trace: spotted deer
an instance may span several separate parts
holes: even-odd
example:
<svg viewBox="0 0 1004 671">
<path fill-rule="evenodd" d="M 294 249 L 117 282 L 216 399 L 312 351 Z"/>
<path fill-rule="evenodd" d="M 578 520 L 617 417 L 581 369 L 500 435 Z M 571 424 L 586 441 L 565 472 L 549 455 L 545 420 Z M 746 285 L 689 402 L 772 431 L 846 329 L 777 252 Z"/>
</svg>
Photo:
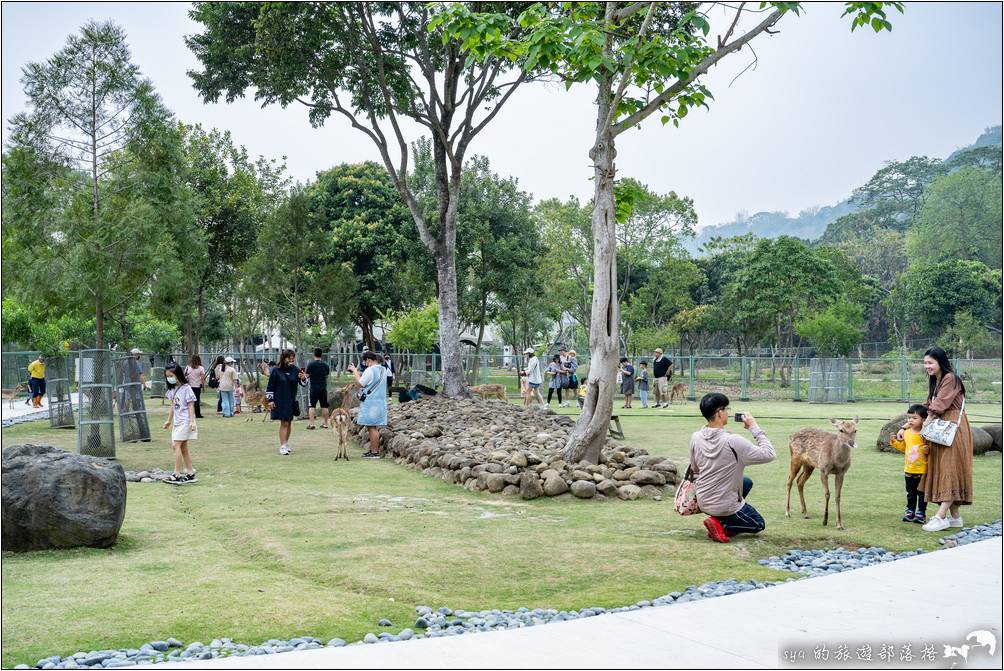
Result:
<svg viewBox="0 0 1004 671">
<path fill-rule="evenodd" d="M 796 479 L 803 517 L 809 519 L 804 496 L 804 485 L 814 470 L 819 470 L 824 494 L 824 505 L 823 526 L 828 524 L 830 492 L 829 485 L 829 474 L 834 475 L 837 528 L 843 530 L 840 503 L 844 476 L 851 466 L 851 449 L 856 447 L 856 435 L 859 418 L 855 417 L 851 420 L 829 420 L 838 429 L 836 434 L 817 428 L 806 428 L 798 430 L 791 438 L 789 444 L 791 456 L 787 486 L 787 499 L 785 516 L 790 517 L 791 488 Z"/>
</svg>

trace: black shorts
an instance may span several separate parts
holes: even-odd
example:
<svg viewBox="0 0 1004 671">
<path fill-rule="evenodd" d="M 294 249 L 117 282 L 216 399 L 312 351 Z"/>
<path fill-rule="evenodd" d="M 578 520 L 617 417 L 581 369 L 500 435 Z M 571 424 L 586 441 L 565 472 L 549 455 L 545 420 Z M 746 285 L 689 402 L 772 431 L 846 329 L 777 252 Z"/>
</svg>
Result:
<svg viewBox="0 0 1004 671">
<path fill-rule="evenodd" d="M 316 408 L 319 402 L 321 408 L 327 409 L 329 406 L 328 396 L 326 388 L 317 389 L 311 388 L 309 392 L 309 408 Z"/>
</svg>

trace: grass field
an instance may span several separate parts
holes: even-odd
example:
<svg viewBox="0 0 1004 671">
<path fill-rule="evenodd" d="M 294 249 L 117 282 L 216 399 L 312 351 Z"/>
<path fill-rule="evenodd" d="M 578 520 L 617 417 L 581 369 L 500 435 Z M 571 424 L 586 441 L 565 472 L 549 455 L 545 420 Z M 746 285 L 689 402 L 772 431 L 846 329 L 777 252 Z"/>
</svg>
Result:
<svg viewBox="0 0 1004 671">
<path fill-rule="evenodd" d="M 706 539 L 699 515 L 686 518 L 673 514 L 670 501 L 594 502 L 566 498 L 526 501 L 470 492 L 384 460 L 334 463 L 331 435 L 296 422 L 288 459 L 277 455 L 276 424 L 213 417 L 211 396 L 192 451 L 201 482 L 190 487 L 129 483 L 126 520 L 115 548 L 2 555 L 3 665 L 32 664 L 42 656 L 111 647 L 132 647 L 171 635 L 187 642 L 227 636 L 244 643 L 302 635 L 353 640 L 376 628 L 379 617 L 389 617 L 399 629 L 414 623 L 414 605 L 481 608 L 618 606 L 709 580 L 728 578 L 780 579 L 791 575 L 761 568 L 755 560 L 795 548 L 879 545 L 895 550 L 938 547 L 937 535 L 899 521 L 904 503 L 901 455 L 876 453 L 873 446 L 880 424 L 902 410 L 899 404 L 859 403 L 840 407 L 781 402 L 733 403 L 733 410 L 754 412 L 780 452 L 776 462 L 747 469 L 755 484 L 750 499 L 768 521 L 765 533 L 717 546 Z M 860 415 L 859 444 L 843 493 L 845 532 L 821 525 L 821 488 L 816 477 L 805 487 L 812 519 L 783 518 L 788 435 L 801 426 L 824 426 L 832 416 Z M 694 403 L 664 411 L 620 411 L 628 443 L 683 461 L 691 432 L 702 425 Z M 975 459 L 976 504 L 962 511 L 968 526 L 1001 517 L 1002 482 L 1000 453 Z M 117 446 L 119 459 L 126 469 L 171 468 L 168 434 L 160 429 L 165 409 L 151 402 L 151 426 L 157 427 L 153 443 Z M 36 422 L 3 430 L 3 446 L 33 441 L 73 449 L 75 434 Z M 974 422 L 1000 421 L 1000 406 L 974 407 Z"/>
</svg>

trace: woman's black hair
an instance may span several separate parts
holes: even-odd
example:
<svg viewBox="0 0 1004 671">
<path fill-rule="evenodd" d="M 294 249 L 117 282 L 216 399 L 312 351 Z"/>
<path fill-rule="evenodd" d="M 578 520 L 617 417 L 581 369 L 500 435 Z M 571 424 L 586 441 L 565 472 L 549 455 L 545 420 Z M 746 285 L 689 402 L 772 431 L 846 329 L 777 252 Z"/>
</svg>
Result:
<svg viewBox="0 0 1004 671">
<path fill-rule="evenodd" d="M 165 382 L 168 389 L 173 389 L 187 383 L 187 380 L 181 365 L 171 360 L 164 368 Z M 169 371 L 173 371 L 176 381 L 173 385 L 167 381 L 167 375 Z"/>
<path fill-rule="evenodd" d="M 938 363 L 942 377 L 949 373 L 953 374 L 956 382 L 961 388 L 963 395 L 967 394 L 964 384 L 960 378 L 955 372 L 944 349 L 936 346 L 927 350 L 923 356 L 930 357 Z M 929 375 L 929 393 L 928 398 L 934 399 L 936 389 L 938 382 L 938 377 L 934 375 Z"/>
<path fill-rule="evenodd" d="M 221 370 L 225 370 L 226 364 L 224 355 L 219 355 L 216 359 L 213 364 L 213 369 L 219 366 L 223 365 Z"/>
<path fill-rule="evenodd" d="M 377 353 L 370 351 L 366 351 L 361 356 L 362 360 L 367 360 L 380 361 L 383 359 Z"/>
<path fill-rule="evenodd" d="M 284 349 L 279 358 L 279 366 L 285 366 L 286 359 L 293 356 L 295 367 L 295 354 L 294 350 L 290 349 Z"/>
<path fill-rule="evenodd" d="M 630 360 L 626 357 L 621 357 L 620 359 L 620 363 L 624 363 L 629 361 Z"/>
<path fill-rule="evenodd" d="M 556 354 L 552 357 L 552 363 L 554 363 L 555 362 L 560 363 L 560 355 Z"/>
</svg>

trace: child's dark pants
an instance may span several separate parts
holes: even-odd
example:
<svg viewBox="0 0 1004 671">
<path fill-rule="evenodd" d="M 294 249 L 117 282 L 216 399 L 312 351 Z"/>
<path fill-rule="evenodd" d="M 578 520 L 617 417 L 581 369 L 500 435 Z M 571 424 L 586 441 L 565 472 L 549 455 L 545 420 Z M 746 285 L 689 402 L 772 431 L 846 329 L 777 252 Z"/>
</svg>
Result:
<svg viewBox="0 0 1004 671">
<path fill-rule="evenodd" d="M 926 510 L 927 504 L 924 498 L 924 494 L 918 489 L 923 475 L 906 473 L 905 476 L 905 481 L 907 496 L 907 509 L 926 516 Z"/>
</svg>

